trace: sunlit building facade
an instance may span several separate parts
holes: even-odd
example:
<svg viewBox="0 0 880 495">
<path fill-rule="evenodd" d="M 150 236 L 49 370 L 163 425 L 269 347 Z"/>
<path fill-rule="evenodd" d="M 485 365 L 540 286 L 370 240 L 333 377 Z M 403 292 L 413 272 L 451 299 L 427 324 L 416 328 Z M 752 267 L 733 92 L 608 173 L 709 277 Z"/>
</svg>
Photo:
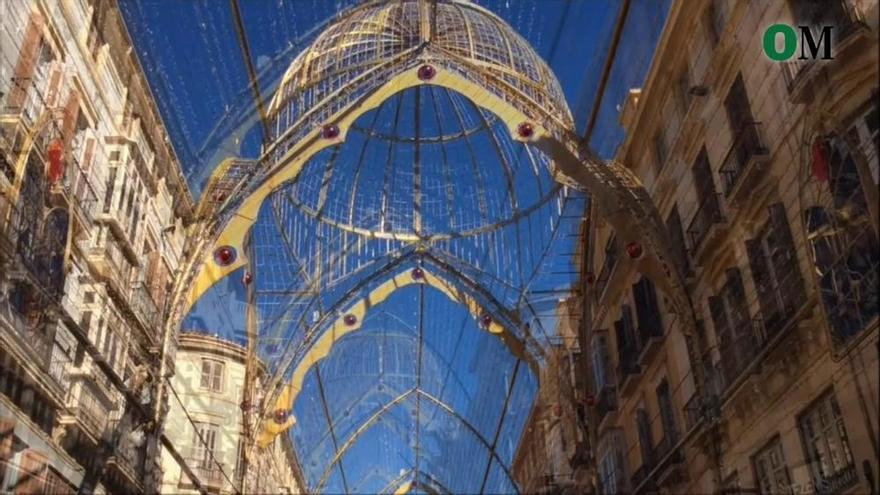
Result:
<svg viewBox="0 0 880 495">
<path fill-rule="evenodd" d="M 282 436 L 268 448 L 260 451 L 256 458 L 244 460 L 246 440 L 243 434 L 244 429 L 242 409 L 247 407 L 246 396 L 247 365 L 246 350 L 239 346 L 204 333 L 184 332 L 179 336 L 176 357 L 176 372 L 170 383 L 173 390 L 165 426 L 165 434 L 177 440 L 183 456 L 198 478 L 213 493 L 301 493 L 297 463 L 288 439 Z M 163 470 L 162 493 L 197 493 L 191 481 L 168 452 L 163 452 Z M 259 390 L 264 371 L 257 367 L 253 390 Z M 252 464 L 245 474 L 244 462 Z"/>
<path fill-rule="evenodd" d="M 591 362 L 589 383 L 596 402 L 590 415 L 598 493 L 874 493 L 878 488 L 878 186 L 878 3 L 873 1 L 848 0 L 821 2 L 791 0 L 784 2 L 674 2 L 644 87 L 631 91 L 619 114 L 627 136 L 615 159 L 629 167 L 647 188 L 668 228 L 668 236 L 685 279 L 699 331 L 691 334 L 669 310 L 667 295 L 634 269 L 631 256 L 598 211 L 589 218 L 586 339 Z M 763 53 L 762 34 L 775 23 L 833 27 L 833 60 L 775 62 Z"/>
<path fill-rule="evenodd" d="M 181 257 L 185 236 L 184 224 L 191 214 L 191 199 L 140 68 L 127 47 L 131 47 L 118 11 L 108 2 L 73 1 L 57 2 L 3 1 L 0 10 L 0 284 L 0 491 L 18 493 L 72 493 L 83 484 L 107 492 L 135 493 L 147 490 L 149 417 L 126 414 L 128 400 L 149 411 L 153 404 L 150 383 L 163 341 L 165 299 Z"/>
</svg>

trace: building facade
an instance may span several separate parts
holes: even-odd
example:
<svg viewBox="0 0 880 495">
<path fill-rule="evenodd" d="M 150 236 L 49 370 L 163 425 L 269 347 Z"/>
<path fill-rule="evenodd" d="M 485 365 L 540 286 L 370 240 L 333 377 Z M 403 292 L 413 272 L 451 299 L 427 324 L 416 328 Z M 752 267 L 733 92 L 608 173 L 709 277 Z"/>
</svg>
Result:
<svg viewBox="0 0 880 495">
<path fill-rule="evenodd" d="M 873 0 L 674 2 L 644 88 L 631 91 L 620 115 L 627 136 L 616 157 L 646 185 L 667 225 L 668 237 L 684 275 L 699 330 L 697 335 L 685 335 L 676 315 L 667 310 L 664 294 L 633 268 L 639 251 L 620 245 L 598 211 L 589 218 L 585 353 L 589 358 L 589 393 L 595 400 L 590 416 L 596 491 L 603 493 L 875 493 L 880 488 L 878 458 L 878 152 L 878 3 Z M 776 63 L 762 51 L 765 28 L 776 23 L 811 27 L 816 35 L 830 25 L 833 60 L 798 59 Z"/>
<path fill-rule="evenodd" d="M 184 458 L 203 484 L 214 493 L 299 493 L 300 479 L 289 438 L 285 436 L 278 437 L 266 448 L 253 451 L 245 465 L 245 452 L 249 451 L 247 437 L 243 433 L 245 427 L 243 410 L 246 405 L 246 351 L 243 347 L 206 334 L 186 332 L 180 335 L 176 355 L 176 373 L 171 382 L 170 408 L 165 423 L 165 435 L 175 439 Z M 162 493 L 196 493 L 188 476 L 182 472 L 177 462 L 165 450 L 162 461 L 163 469 Z M 258 385 L 263 374 L 258 371 L 254 381 Z"/>
<path fill-rule="evenodd" d="M 153 490 L 145 485 L 151 462 L 147 450 L 153 406 L 151 388 L 163 342 L 165 299 L 181 255 L 193 204 L 115 2 L 80 0 L 50 1 L 10 0 L 0 4 L 0 254 L 0 491 L 19 493 L 69 493 L 84 484 L 98 491 L 132 493 Z"/>
</svg>

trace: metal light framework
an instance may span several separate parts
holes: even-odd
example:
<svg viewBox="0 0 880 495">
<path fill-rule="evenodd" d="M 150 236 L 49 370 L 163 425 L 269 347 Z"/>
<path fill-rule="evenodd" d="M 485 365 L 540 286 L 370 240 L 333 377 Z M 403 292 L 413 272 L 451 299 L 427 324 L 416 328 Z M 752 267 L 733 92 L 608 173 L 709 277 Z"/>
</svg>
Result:
<svg viewBox="0 0 880 495">
<path fill-rule="evenodd" d="M 538 387 L 537 371 L 554 334 L 557 305 L 574 284 L 556 273 L 576 270 L 570 258 L 579 232 L 585 190 L 616 230 L 636 266 L 663 288 L 689 334 L 695 326 L 678 268 L 668 250 L 663 223 L 639 181 L 621 165 L 599 161 L 578 143 L 570 113 L 556 78 L 525 40 L 491 12 L 464 0 L 365 2 L 327 28 L 291 65 L 268 108 L 270 143 L 259 161 L 227 160 L 213 175 L 203 195 L 189 261 L 176 287 L 170 325 L 174 330 L 218 282 L 235 273 L 250 286 L 248 303 L 258 310 L 247 331 L 249 346 L 270 368 L 270 393 L 262 399 L 259 445 L 286 431 L 294 439 L 310 490 L 339 492 L 422 489 L 441 492 L 516 491 L 508 470 Z M 391 458 L 363 450 L 365 445 L 382 445 Z"/>
</svg>

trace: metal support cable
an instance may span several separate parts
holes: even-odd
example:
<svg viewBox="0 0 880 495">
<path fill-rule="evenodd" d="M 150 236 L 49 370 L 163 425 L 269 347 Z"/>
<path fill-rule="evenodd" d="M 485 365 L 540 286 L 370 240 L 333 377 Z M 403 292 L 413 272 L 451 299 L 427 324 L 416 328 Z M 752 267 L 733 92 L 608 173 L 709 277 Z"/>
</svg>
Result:
<svg viewBox="0 0 880 495">
<path fill-rule="evenodd" d="M 235 23 L 236 28 L 236 32 L 244 61 L 247 69 L 251 87 L 260 117 L 261 122 L 264 134 L 264 140 L 269 138 L 269 127 L 263 99 L 260 91 L 256 71 L 253 62 L 238 2 L 238 0 L 230 0 L 230 5 Z"/>
<path fill-rule="evenodd" d="M 612 43 L 606 58 L 596 95 L 593 103 L 589 120 L 582 140 L 582 144 L 588 145 L 597 121 L 600 107 L 615 58 L 626 20 L 628 16 L 631 0 L 624 0 L 615 25 L 615 29 L 613 34 Z"/>
</svg>

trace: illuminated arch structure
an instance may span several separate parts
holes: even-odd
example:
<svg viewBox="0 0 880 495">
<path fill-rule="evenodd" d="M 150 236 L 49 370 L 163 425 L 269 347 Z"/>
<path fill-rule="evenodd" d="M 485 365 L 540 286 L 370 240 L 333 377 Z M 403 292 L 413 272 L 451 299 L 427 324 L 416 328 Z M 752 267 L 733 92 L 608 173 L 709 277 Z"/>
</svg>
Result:
<svg viewBox="0 0 880 495">
<path fill-rule="evenodd" d="M 534 400 L 544 353 L 554 336 L 556 304 L 575 284 L 573 256 L 587 192 L 614 228 L 637 268 L 658 281 L 689 335 L 693 330 L 693 316 L 666 241 L 664 227 L 650 199 L 633 175 L 619 164 L 601 162 L 579 144 L 567 105 L 553 73 L 518 34 L 492 13 L 464 0 L 365 2 L 327 28 L 292 64 L 269 106 L 270 142 L 259 161 L 227 160 L 215 172 L 205 190 L 191 260 L 177 286 L 170 328 L 191 317 L 226 287 L 245 285 L 252 316 L 237 329 L 255 354 L 270 366 L 272 387 L 260 407 L 259 444 L 285 432 L 293 438 L 310 491 L 369 492 L 416 489 L 443 492 L 516 491 L 508 471 Z"/>
</svg>

